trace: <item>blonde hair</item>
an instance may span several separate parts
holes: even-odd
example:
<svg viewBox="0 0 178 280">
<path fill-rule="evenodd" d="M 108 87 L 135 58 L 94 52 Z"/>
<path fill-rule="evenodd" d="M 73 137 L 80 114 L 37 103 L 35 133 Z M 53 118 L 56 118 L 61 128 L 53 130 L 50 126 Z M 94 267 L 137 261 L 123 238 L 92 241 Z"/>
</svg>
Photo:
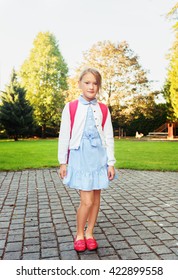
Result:
<svg viewBox="0 0 178 280">
<path fill-rule="evenodd" d="M 101 89 L 102 82 L 102 78 L 101 75 L 97 69 L 88 67 L 89 68 L 85 68 L 82 72 L 79 77 L 79 81 L 81 81 L 84 76 L 89 73 L 93 74 L 96 79 L 97 84 L 98 86 L 98 90 Z"/>
</svg>

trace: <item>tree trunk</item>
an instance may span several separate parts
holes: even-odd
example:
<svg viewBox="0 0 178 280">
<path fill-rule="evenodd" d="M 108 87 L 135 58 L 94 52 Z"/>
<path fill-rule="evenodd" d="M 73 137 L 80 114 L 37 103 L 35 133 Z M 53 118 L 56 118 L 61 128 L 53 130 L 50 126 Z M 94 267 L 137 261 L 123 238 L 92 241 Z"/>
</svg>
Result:
<svg viewBox="0 0 178 280">
<path fill-rule="evenodd" d="M 42 138 L 45 139 L 46 137 L 46 124 L 43 124 L 42 127 Z"/>
<path fill-rule="evenodd" d="M 14 140 L 17 141 L 18 141 L 18 135 L 14 135 Z"/>
</svg>

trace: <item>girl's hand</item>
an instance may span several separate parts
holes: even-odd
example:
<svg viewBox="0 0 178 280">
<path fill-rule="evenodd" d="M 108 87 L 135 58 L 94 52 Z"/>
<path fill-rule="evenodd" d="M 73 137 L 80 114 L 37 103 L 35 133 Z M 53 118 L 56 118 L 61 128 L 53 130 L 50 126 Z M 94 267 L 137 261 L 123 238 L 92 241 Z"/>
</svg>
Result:
<svg viewBox="0 0 178 280">
<path fill-rule="evenodd" d="M 63 178 L 64 180 L 64 178 L 67 174 L 67 168 L 66 164 L 61 164 L 60 167 L 59 174 L 62 180 Z"/>
<path fill-rule="evenodd" d="M 114 166 L 108 166 L 108 178 L 109 180 L 113 180 L 115 175 L 115 171 Z"/>
</svg>

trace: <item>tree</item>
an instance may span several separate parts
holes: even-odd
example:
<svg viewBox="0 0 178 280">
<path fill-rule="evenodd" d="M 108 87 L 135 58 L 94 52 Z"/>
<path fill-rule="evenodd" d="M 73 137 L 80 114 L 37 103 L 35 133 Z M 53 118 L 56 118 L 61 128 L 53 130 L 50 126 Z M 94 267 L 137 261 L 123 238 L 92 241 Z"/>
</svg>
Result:
<svg viewBox="0 0 178 280">
<path fill-rule="evenodd" d="M 46 32 L 40 32 L 34 40 L 33 47 L 28 58 L 21 67 L 20 74 L 23 84 L 27 90 L 27 97 L 31 104 L 33 105 L 35 118 L 37 122 L 42 128 L 42 136 L 45 137 L 46 127 L 55 127 L 55 126 L 59 127 L 61 112 L 64 105 L 64 98 L 63 91 L 67 89 L 67 75 L 68 69 L 66 64 L 59 50 L 58 45 L 56 39 L 52 33 Z"/>
<path fill-rule="evenodd" d="M 112 113 L 113 125 L 115 129 L 121 128 L 125 131 L 127 135 L 131 136 L 135 136 L 136 131 L 145 135 L 147 135 L 149 131 L 152 131 L 166 121 L 166 116 L 167 112 L 165 104 L 156 104 L 155 97 L 160 92 L 151 92 L 146 96 L 142 96 L 141 94 L 135 97 L 132 103 L 128 107 L 124 105 L 119 107 L 116 105 L 112 107 Z"/>
<path fill-rule="evenodd" d="M 18 140 L 18 137 L 22 137 L 29 136 L 31 131 L 32 131 L 33 125 L 33 111 L 32 107 L 26 99 L 26 92 L 24 88 L 20 86 L 17 80 L 17 75 L 14 69 L 11 76 L 10 84 L 6 87 L 6 88 L 5 92 L 3 92 L 1 97 L 2 99 L 2 103 L 0 107 L 0 122 L 6 131 L 7 135 L 14 138 L 14 140 Z"/>
<path fill-rule="evenodd" d="M 166 105 L 164 104 L 156 104 L 155 102 L 151 102 L 150 106 L 149 108 L 149 103 L 147 109 L 147 113 L 143 112 L 145 111 L 139 108 L 139 107 L 133 111 L 132 115 L 132 119 L 127 125 L 125 128 L 126 132 L 127 135 L 131 136 L 135 136 L 136 131 L 145 135 L 146 135 L 150 132 L 153 131 L 159 127 L 166 122 L 167 118 L 167 114 Z"/>
<path fill-rule="evenodd" d="M 133 101 L 133 97 L 141 93 L 145 95 L 148 89 L 148 82 L 145 71 L 141 67 L 138 62 L 138 58 L 129 47 L 128 42 L 122 42 L 118 44 L 115 44 L 109 41 L 105 41 L 96 43 L 90 50 L 84 53 L 84 59 L 80 66 L 76 71 L 77 75 L 85 66 L 96 67 L 101 73 L 103 79 L 102 88 L 102 94 L 100 98 L 105 101 L 108 105 L 110 107 L 115 104 L 128 104 Z"/>
<path fill-rule="evenodd" d="M 71 100 L 77 99 L 80 93 L 80 90 L 78 84 L 78 77 L 68 77 L 67 82 L 68 80 L 68 88 L 65 93 L 65 103 L 68 102 L 73 101 Z"/>
<path fill-rule="evenodd" d="M 175 40 L 172 47 L 170 51 L 169 60 L 170 58 L 170 63 L 168 71 L 168 82 L 170 86 L 169 93 L 170 91 L 170 99 L 171 105 L 174 111 L 174 115 L 177 120 L 178 118 L 178 23 L 177 21 L 173 27 L 175 32 Z M 172 9 L 168 15 L 170 17 L 174 18 L 174 14 L 175 16 L 178 12 L 178 2 Z"/>
<path fill-rule="evenodd" d="M 164 97 L 166 101 L 167 116 L 167 120 L 172 121 L 170 122 L 174 122 L 176 120 L 175 113 L 173 106 L 172 107 L 171 92 L 170 93 L 171 82 L 168 80 L 167 80 L 164 85 L 163 91 L 162 92 Z"/>
</svg>

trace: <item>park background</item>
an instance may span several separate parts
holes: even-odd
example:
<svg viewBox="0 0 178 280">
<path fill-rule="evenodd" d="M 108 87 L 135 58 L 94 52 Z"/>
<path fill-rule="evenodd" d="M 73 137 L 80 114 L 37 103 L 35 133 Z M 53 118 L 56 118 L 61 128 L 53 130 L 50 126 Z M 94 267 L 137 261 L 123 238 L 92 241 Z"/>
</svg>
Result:
<svg viewBox="0 0 178 280">
<path fill-rule="evenodd" d="M 0 31 L 1 35 L 0 56 L 0 88 L 1 92 L 0 115 L 0 136 L 1 170 L 57 166 L 57 137 L 59 130 L 61 113 L 65 103 L 77 97 L 77 79 L 79 71 L 85 66 L 94 66 L 101 71 L 103 78 L 103 92 L 100 99 L 108 105 L 111 111 L 116 140 L 115 141 L 115 149 L 117 162 L 116 167 L 123 168 L 165 170 L 178 170 L 177 129 L 176 125 L 178 116 L 176 87 L 177 88 L 177 6 L 176 1 L 146 0 L 125 0 L 71 1 L 53 0 L 24 1 L 0 0 Z M 168 123 L 174 124 L 171 139 L 167 142 L 168 133 L 167 128 Z M 148 136 L 150 132 L 159 132 L 154 139 Z M 135 132 L 144 136 L 135 140 Z M 165 125 L 162 131 L 156 131 L 161 125 Z"/>
</svg>

